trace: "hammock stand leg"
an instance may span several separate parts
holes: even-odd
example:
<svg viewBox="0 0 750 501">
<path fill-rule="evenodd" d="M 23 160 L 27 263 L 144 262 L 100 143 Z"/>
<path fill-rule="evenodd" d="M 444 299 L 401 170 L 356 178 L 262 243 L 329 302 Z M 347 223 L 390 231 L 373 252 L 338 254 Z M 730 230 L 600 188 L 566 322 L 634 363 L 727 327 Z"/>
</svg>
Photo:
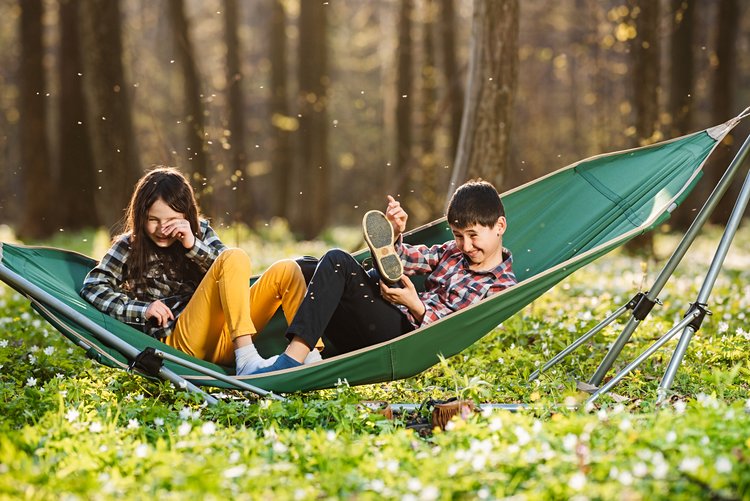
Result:
<svg viewBox="0 0 750 501">
<path fill-rule="evenodd" d="M 706 308 L 709 297 L 741 221 L 750 200 L 750 171 L 746 177 L 739 195 L 722 236 L 696 300 L 691 306 L 682 321 L 660 339 L 640 356 L 593 394 L 586 403 L 591 403 L 602 394 L 608 391 L 618 382 L 681 330 L 681 335 L 657 392 L 657 404 L 661 404 L 665 400 L 694 333 L 698 331 L 705 316 L 712 313 Z"/>
<path fill-rule="evenodd" d="M 589 381 L 593 386 L 598 386 L 612 366 L 642 320 L 646 318 L 655 304 L 659 303 L 658 295 L 661 291 L 692 244 L 708 219 L 731 184 L 736 174 L 745 160 L 750 149 L 750 136 L 748 136 L 738 152 L 708 198 L 671 256 L 659 274 L 650 290 L 645 293 L 640 293 L 570 345 L 550 360 L 539 370 L 533 373 L 528 380 L 533 381 L 542 373 L 558 363 L 565 357 L 583 344 L 621 315 L 628 309 L 632 309 L 632 315 Z"/>
<path fill-rule="evenodd" d="M 135 347 L 117 337 L 85 316 L 76 311 L 47 292 L 9 269 L 4 265 L 0 263 L 0 276 L 7 283 L 16 289 L 32 295 L 39 304 L 54 309 L 92 333 L 101 342 L 121 353 L 130 360 L 134 360 L 141 352 Z M 176 387 L 190 392 L 199 394 L 207 403 L 212 405 L 218 403 L 217 399 L 173 371 L 163 366 L 158 370 L 158 377 L 164 380 L 172 382 Z M 240 390 L 252 391 L 262 396 L 271 393 L 229 377 L 207 368 L 199 366 L 201 372 L 223 381 L 228 382 Z M 195 364 L 174 357 L 171 361 L 190 368 Z M 271 395 L 279 400 L 279 396 Z"/>
</svg>

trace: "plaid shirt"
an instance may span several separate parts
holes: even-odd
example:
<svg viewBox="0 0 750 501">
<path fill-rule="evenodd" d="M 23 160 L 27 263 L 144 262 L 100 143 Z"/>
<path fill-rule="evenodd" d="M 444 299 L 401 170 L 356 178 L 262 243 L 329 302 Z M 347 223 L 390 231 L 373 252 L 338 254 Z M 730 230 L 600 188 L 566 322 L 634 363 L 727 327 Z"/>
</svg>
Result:
<svg viewBox="0 0 750 501">
<path fill-rule="evenodd" d="M 427 325 L 449 314 L 464 308 L 517 283 L 513 270 L 511 252 L 503 247 L 503 262 L 493 269 L 485 271 L 475 271 L 470 269 L 470 262 L 452 240 L 442 244 L 433 246 L 404 244 L 399 238 L 396 248 L 404 264 L 404 271 L 407 276 L 429 274 L 425 281 L 425 291 L 418 294 L 425 307 L 425 313 L 421 324 L 411 315 L 406 307 L 399 306 L 415 327 Z"/>
<path fill-rule="evenodd" d="M 101 311 L 116 319 L 129 324 L 158 339 L 171 335 L 178 316 L 182 312 L 194 293 L 198 284 L 183 280 L 165 267 L 165 263 L 155 253 L 149 258 L 147 275 L 141 280 L 125 280 L 128 257 L 131 251 L 130 236 L 126 234 L 118 238 L 96 267 L 91 270 L 85 278 L 80 292 L 81 296 Z M 198 265 L 204 275 L 221 252 L 226 248 L 207 221 L 202 220 L 199 225 L 203 234 L 202 239 L 196 238 L 193 248 L 186 252 L 185 256 Z M 148 305 L 157 300 L 164 302 L 172 311 L 175 318 L 162 328 L 152 321 L 146 322 L 145 316 Z"/>
</svg>

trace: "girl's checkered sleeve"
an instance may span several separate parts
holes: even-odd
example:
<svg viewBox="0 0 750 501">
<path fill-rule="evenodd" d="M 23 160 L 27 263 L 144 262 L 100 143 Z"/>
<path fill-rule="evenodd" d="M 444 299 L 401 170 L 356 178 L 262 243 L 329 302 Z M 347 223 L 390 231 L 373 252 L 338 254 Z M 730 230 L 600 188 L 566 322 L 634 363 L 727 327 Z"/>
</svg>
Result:
<svg viewBox="0 0 750 501">
<path fill-rule="evenodd" d="M 215 231 L 205 221 L 201 221 L 201 227 L 203 230 L 203 238 L 196 238 L 193 248 L 187 252 L 186 257 L 197 263 L 202 268 L 207 271 L 219 255 L 227 248 L 221 241 Z"/>
<path fill-rule="evenodd" d="M 133 299 L 123 292 L 122 287 L 124 280 L 124 263 L 129 253 L 129 245 L 126 236 L 115 243 L 105 255 L 97 266 L 90 271 L 84 280 L 80 295 L 98 309 L 116 319 L 130 324 L 145 325 L 145 313 L 150 303 Z"/>
</svg>

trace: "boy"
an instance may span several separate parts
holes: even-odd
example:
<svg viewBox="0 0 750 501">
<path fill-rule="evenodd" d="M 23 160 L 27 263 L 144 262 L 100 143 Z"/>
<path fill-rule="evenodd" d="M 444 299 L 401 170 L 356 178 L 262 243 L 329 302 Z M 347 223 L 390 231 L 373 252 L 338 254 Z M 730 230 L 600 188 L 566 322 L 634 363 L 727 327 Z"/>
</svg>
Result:
<svg viewBox="0 0 750 501">
<path fill-rule="evenodd" d="M 392 339 L 417 328 L 428 324 L 515 284 L 510 251 L 502 247 L 502 237 L 507 227 L 503 206 L 497 191 L 489 182 L 470 181 L 457 188 L 448 206 L 447 219 L 455 239 L 432 247 L 404 244 L 401 238 L 408 216 L 398 202 L 390 195 L 385 215 L 374 210 L 366 213 L 363 223 L 366 238 L 383 280 L 370 276 L 350 254 L 338 249 L 327 252 L 321 259 L 309 284 L 307 293 L 286 333 L 290 343 L 274 364 L 254 373 L 263 373 L 299 366 L 324 333 L 341 352 L 347 352 Z M 424 292 L 418 293 L 408 275 L 427 274 Z M 383 229 L 389 230 L 390 235 L 382 242 Z M 401 258 L 397 265 L 393 259 L 394 254 Z M 401 282 L 390 287 L 387 282 Z M 401 265 L 405 274 L 400 277 Z"/>
</svg>

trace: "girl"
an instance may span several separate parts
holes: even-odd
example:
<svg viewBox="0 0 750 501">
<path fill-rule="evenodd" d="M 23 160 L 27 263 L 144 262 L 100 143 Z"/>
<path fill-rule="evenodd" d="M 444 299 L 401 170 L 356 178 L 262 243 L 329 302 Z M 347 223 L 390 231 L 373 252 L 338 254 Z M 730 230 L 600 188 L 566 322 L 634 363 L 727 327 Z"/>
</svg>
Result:
<svg viewBox="0 0 750 501">
<path fill-rule="evenodd" d="M 306 286 L 302 272 L 294 260 L 285 260 L 275 263 L 249 288 L 250 260 L 241 249 L 227 249 L 207 221 L 201 218 L 192 187 L 177 169 L 160 167 L 147 173 L 138 182 L 126 212 L 126 228 L 100 262 L 85 278 L 81 295 L 100 310 L 192 356 L 227 366 L 236 361 L 236 375 L 250 374 L 273 363 L 276 357 L 263 359 L 252 343 L 252 336 L 265 326 L 281 304 L 288 323 L 293 318 L 305 294 Z M 321 359 L 316 349 L 308 362 Z"/>
</svg>

